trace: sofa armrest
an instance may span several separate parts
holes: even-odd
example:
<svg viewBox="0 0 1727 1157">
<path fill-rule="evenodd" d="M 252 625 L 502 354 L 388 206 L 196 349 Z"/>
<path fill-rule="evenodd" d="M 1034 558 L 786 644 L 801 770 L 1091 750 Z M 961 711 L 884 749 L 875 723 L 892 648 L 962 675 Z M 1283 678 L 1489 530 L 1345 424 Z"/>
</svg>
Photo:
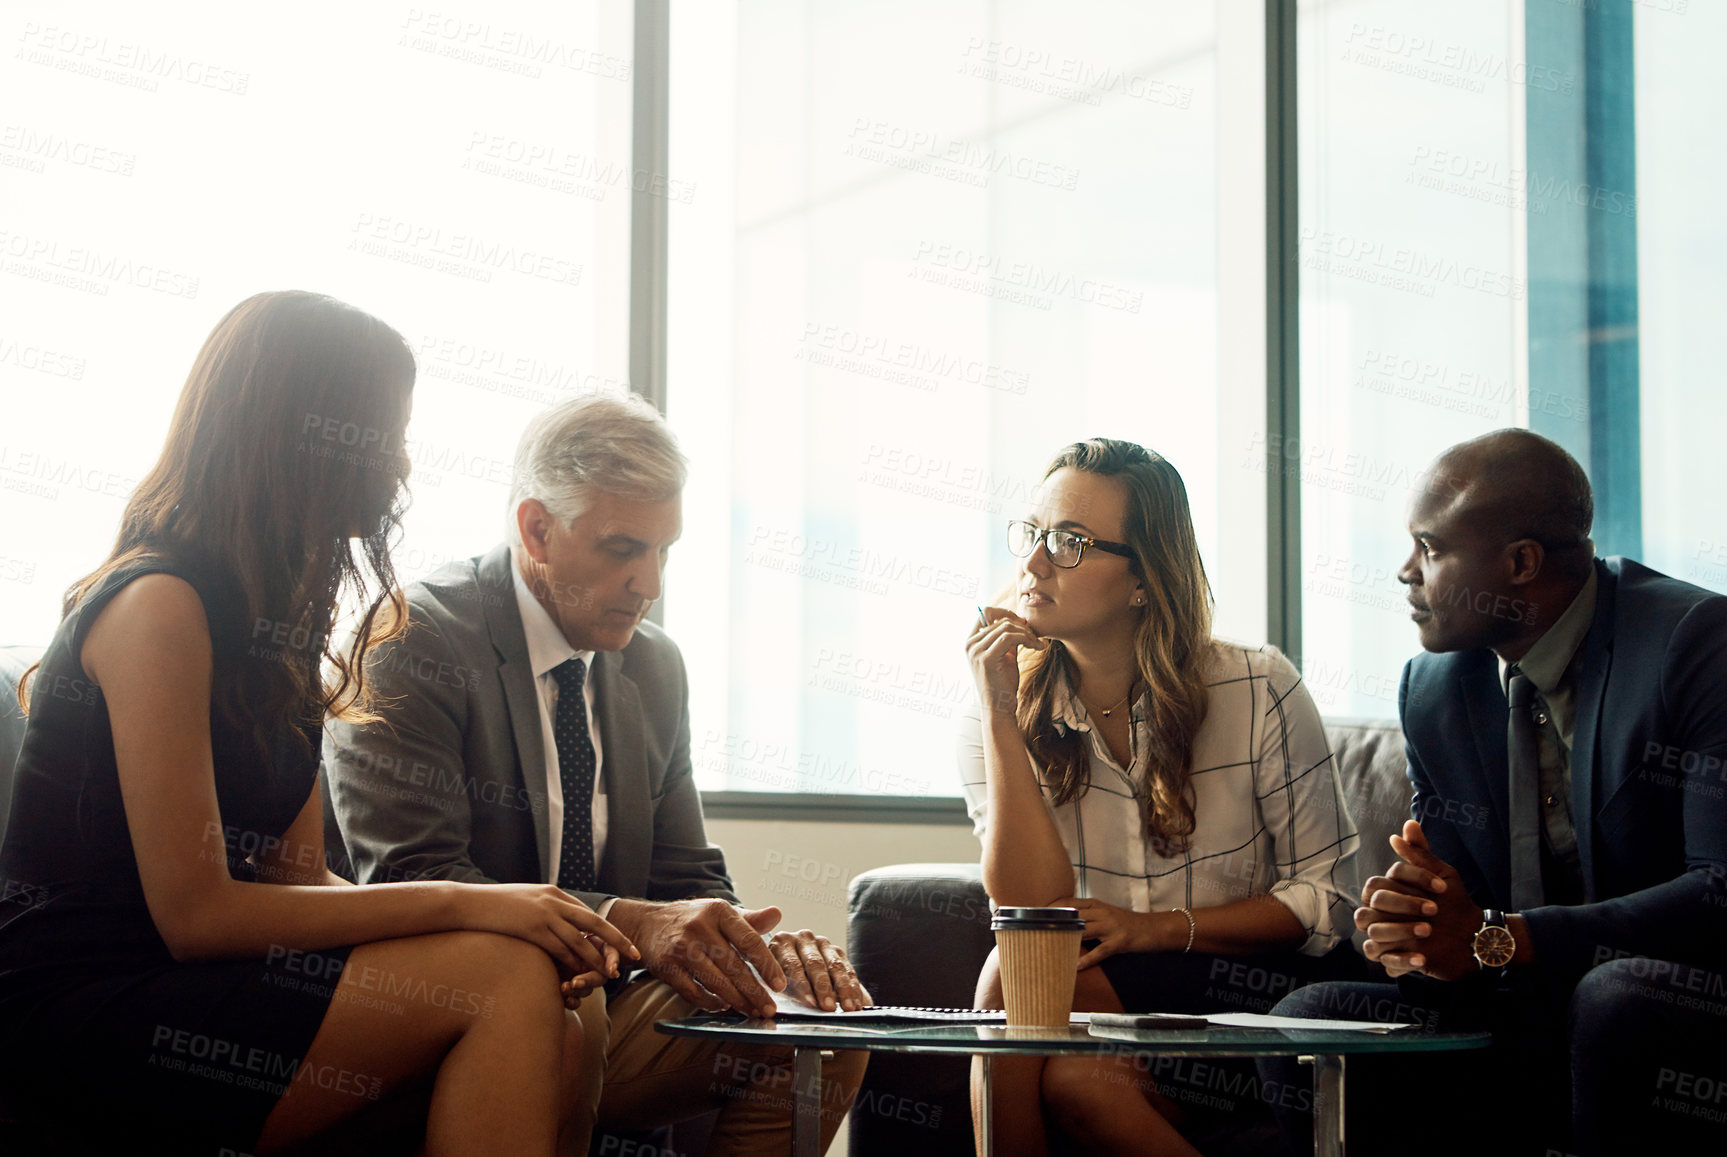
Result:
<svg viewBox="0 0 1727 1157">
<path fill-rule="evenodd" d="M 1405 773 L 1406 759 L 1402 734 L 1397 720 L 1328 718 L 1323 722 L 1336 763 L 1339 786 L 1359 835 L 1359 846 L 1350 871 L 1341 883 L 1350 889 L 1350 904 L 1355 904 L 1366 879 L 1385 871 L 1396 858 L 1389 848 L 1389 836 L 1399 832 L 1410 815 L 1411 788 Z M 1358 929 L 1352 937 L 1359 952 L 1365 937 Z"/>
<path fill-rule="evenodd" d="M 994 943 L 989 926 L 990 908 L 978 864 L 930 863 L 894 865 L 862 873 L 852 881 L 849 894 L 848 953 L 859 975 L 878 1004 L 971 1008 L 976 979 Z M 855 1154 L 893 1153 L 900 1157 L 971 1157 L 972 1141 L 969 1102 L 969 1057 L 875 1053 L 850 1116 L 850 1151 Z"/>
<path fill-rule="evenodd" d="M 860 976 L 878 1003 L 970 1008 L 976 978 L 995 941 L 989 927 L 991 911 L 978 864 L 928 863 L 887 866 L 859 874 L 850 885 L 848 912 L 848 952 Z"/>
</svg>

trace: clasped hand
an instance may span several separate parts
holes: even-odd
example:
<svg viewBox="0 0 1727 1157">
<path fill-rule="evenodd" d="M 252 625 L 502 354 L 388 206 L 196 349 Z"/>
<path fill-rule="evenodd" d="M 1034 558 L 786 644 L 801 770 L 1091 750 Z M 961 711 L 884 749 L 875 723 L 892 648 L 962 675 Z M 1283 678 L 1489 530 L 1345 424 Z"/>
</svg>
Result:
<svg viewBox="0 0 1727 1157">
<path fill-rule="evenodd" d="M 1381 963 L 1392 978 L 1414 971 L 1441 980 L 1453 980 L 1479 970 L 1473 954 L 1473 936 L 1480 926 L 1483 911 L 1472 902 L 1457 870 L 1433 854 L 1418 821 L 1405 822 L 1402 834 L 1390 837 L 1391 848 L 1400 858 L 1382 875 L 1372 877 L 1364 883 L 1360 906 L 1355 913 L 1355 925 L 1368 935 L 1363 950 L 1368 959 Z"/>
</svg>

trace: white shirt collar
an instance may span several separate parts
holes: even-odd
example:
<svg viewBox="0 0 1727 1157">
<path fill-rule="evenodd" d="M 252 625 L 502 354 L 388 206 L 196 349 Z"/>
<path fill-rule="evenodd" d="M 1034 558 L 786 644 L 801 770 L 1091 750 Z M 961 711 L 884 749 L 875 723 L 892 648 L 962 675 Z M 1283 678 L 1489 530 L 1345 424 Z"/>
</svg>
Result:
<svg viewBox="0 0 1727 1157">
<path fill-rule="evenodd" d="M 525 633 L 531 670 L 536 680 L 546 675 L 573 657 L 582 659 L 591 672 L 594 656 L 594 651 L 578 651 L 572 647 L 559 627 L 529 589 L 512 552 L 510 568 L 519 612 Z"/>
<path fill-rule="evenodd" d="M 1073 691 L 1064 672 L 1053 690 L 1051 722 L 1061 731 L 1090 732 L 1092 727 L 1088 709 Z M 1144 701 L 1146 693 L 1142 691 L 1141 696 L 1134 701 L 1130 714 L 1131 722 L 1138 723 L 1145 719 Z"/>
</svg>

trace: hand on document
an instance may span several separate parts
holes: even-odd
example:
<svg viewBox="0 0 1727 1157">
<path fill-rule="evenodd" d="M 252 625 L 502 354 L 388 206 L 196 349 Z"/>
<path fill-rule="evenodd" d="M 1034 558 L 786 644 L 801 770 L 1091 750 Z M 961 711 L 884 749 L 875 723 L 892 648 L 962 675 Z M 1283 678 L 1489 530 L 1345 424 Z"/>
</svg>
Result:
<svg viewBox="0 0 1727 1157">
<path fill-rule="evenodd" d="M 786 979 L 786 990 L 775 994 L 775 1005 L 784 1010 L 789 1000 L 796 1006 L 828 1012 L 837 1010 L 854 1011 L 875 1003 L 853 969 L 845 953 L 826 938 L 805 929 L 795 933 L 777 932 L 767 942 Z"/>
</svg>

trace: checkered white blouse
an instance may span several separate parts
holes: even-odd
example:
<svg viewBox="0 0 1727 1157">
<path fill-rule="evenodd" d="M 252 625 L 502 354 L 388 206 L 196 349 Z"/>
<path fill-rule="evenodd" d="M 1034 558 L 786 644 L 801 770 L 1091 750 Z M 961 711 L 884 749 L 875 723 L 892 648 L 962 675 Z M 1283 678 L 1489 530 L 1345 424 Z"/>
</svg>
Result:
<svg viewBox="0 0 1727 1157">
<path fill-rule="evenodd" d="M 1300 949 L 1306 955 L 1322 955 L 1351 934 L 1354 900 L 1348 874 L 1359 842 L 1335 775 L 1335 766 L 1318 711 L 1289 660 L 1274 647 L 1250 648 L 1220 641 L 1213 646 L 1208 711 L 1193 748 L 1196 828 L 1186 854 L 1167 859 L 1146 840 L 1138 798 L 1146 786 L 1146 698 L 1133 705 L 1132 766 L 1122 769 L 1092 728 L 1085 706 L 1063 685 L 1054 712 L 1057 726 L 1087 733 L 1090 743 L 1090 789 L 1076 801 L 1058 808 L 1049 805 L 1050 788 L 1044 784 L 1045 800 L 1073 864 L 1078 895 L 1140 912 L 1213 906 L 1269 892 L 1291 910 L 1310 934 Z M 975 700 L 960 725 L 959 758 L 962 785 L 978 838 L 984 838 L 988 822 L 980 713 Z"/>
</svg>

